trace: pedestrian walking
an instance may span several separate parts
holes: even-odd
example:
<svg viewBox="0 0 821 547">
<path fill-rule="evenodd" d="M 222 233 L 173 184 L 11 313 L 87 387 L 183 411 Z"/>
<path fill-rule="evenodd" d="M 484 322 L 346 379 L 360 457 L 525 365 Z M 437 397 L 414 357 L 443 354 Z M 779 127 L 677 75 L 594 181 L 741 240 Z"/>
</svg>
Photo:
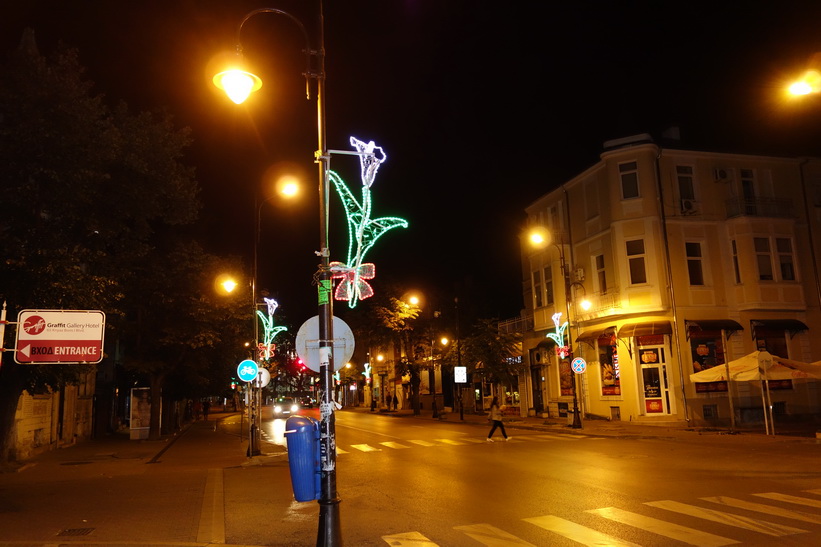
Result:
<svg viewBox="0 0 821 547">
<path fill-rule="evenodd" d="M 395 412 L 398 408 L 398 399 L 395 393 L 393 396 L 393 404 L 394 410 Z"/>
<path fill-rule="evenodd" d="M 203 402 L 202 406 L 204 418 L 207 422 L 211 403 L 207 400 Z"/>
<path fill-rule="evenodd" d="M 505 441 L 511 440 L 506 433 L 502 418 L 502 412 L 498 402 L 498 397 L 494 397 L 491 403 L 488 420 L 492 421 L 492 426 L 488 434 L 487 441 L 489 442 L 493 442 L 492 437 L 498 426 L 501 431 Z"/>
</svg>

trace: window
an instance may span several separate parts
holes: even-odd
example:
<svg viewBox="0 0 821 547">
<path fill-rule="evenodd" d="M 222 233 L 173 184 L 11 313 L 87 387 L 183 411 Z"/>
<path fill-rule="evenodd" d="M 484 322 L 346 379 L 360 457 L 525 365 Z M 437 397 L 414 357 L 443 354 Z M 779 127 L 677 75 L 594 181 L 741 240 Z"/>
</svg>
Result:
<svg viewBox="0 0 821 547">
<path fill-rule="evenodd" d="M 795 281 L 795 274 L 793 262 L 793 256 L 791 240 L 787 238 L 776 238 L 776 249 L 778 257 L 780 280 L 785 281 Z"/>
<path fill-rule="evenodd" d="M 731 240 L 732 258 L 733 265 L 734 271 L 735 281 L 736 285 L 741 283 L 739 263 L 738 258 L 737 245 L 736 240 Z"/>
<path fill-rule="evenodd" d="M 622 189 L 622 199 L 628 199 L 637 198 L 640 196 L 639 192 L 637 166 L 637 162 L 633 161 L 633 162 L 624 163 L 619 165 L 619 171 Z"/>
<path fill-rule="evenodd" d="M 532 278 L 534 301 L 534 308 L 539 308 L 543 306 L 542 298 L 542 294 L 541 271 L 532 271 Z"/>
<path fill-rule="evenodd" d="M 628 260 L 630 279 L 630 284 L 642 284 L 647 282 L 645 263 L 645 249 L 643 239 L 626 241 L 626 249 Z"/>
<path fill-rule="evenodd" d="M 693 176 L 693 166 L 676 165 L 676 174 L 679 192 L 679 197 L 683 200 L 695 200 L 695 194 Z"/>
<path fill-rule="evenodd" d="M 755 186 L 756 188 L 754 171 L 750 169 L 741 169 L 740 172 L 741 186 L 743 198 L 743 208 L 746 215 L 755 215 L 757 211 L 756 193 Z"/>
<path fill-rule="evenodd" d="M 598 285 L 597 289 L 600 294 L 607 294 L 607 286 L 606 273 L 603 255 L 595 255 L 595 266 Z"/>
<path fill-rule="evenodd" d="M 686 242 L 685 245 L 689 278 L 690 285 L 700 286 L 705 284 L 704 280 L 702 262 L 702 254 L 701 243 L 697 242 Z"/>
<path fill-rule="evenodd" d="M 757 237 L 753 239 L 760 280 L 769 281 L 775 280 L 782 281 L 796 281 L 792 241 L 790 238 L 775 238 L 775 256 L 773 256 L 771 242 L 770 238 L 762 237 Z M 772 266 L 777 263 L 777 272 Z"/>
<path fill-rule="evenodd" d="M 549 306 L 554 304 L 554 299 L 552 271 L 550 266 L 544 268 L 544 274 L 545 296 L 545 305 Z"/>
<path fill-rule="evenodd" d="M 760 280 L 770 281 L 774 279 L 773 272 L 770 250 L 769 238 L 764 238 L 756 237 L 754 240 L 754 247 Z"/>
</svg>

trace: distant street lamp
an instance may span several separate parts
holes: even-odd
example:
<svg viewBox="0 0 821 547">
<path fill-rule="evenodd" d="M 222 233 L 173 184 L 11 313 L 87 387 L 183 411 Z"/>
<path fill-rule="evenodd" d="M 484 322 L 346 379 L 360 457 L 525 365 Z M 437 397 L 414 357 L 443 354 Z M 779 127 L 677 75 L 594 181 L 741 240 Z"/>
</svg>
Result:
<svg viewBox="0 0 821 547">
<path fill-rule="evenodd" d="M 543 248 L 548 245 L 551 245 L 559 251 L 560 267 L 564 281 L 565 303 L 568 326 L 571 320 L 570 307 L 572 284 L 570 278 L 570 274 L 565 258 L 564 243 L 556 244 L 553 240 L 550 233 L 545 230 L 539 229 L 535 229 L 529 235 L 529 240 L 532 246 L 536 248 Z M 571 384 L 573 395 L 573 416 L 572 429 L 579 429 L 582 427 L 579 410 L 576 381 L 576 374 L 571 368 Z M 573 358 L 572 338 L 568 329 L 565 335 L 567 341 L 565 346 L 563 358 L 572 364 Z"/>
<path fill-rule="evenodd" d="M 333 390 L 333 336 L 332 277 L 329 263 L 328 228 L 329 184 L 330 157 L 326 142 L 325 119 L 324 17 L 322 0 L 318 0 L 318 26 L 316 47 L 312 47 L 308 33 L 300 20 L 287 12 L 276 8 L 260 8 L 247 13 L 239 24 L 237 32 L 237 65 L 216 75 L 213 80 L 214 84 L 225 91 L 232 100 L 239 104 L 251 93 L 261 88 L 263 81 L 242 66 L 242 49 L 240 37 L 244 24 L 258 14 L 271 14 L 284 16 L 297 25 L 305 40 L 306 69 L 304 74 L 309 97 L 311 80 L 316 82 L 317 130 L 318 148 L 314 155 L 318 170 L 320 244 L 317 254 L 321 259 L 317 275 L 318 289 L 319 338 L 318 345 L 321 399 L 320 404 L 320 454 L 321 481 L 319 505 L 320 506 L 317 545 L 341 545 L 341 527 L 336 477 L 335 420 L 331 395 Z"/>
</svg>

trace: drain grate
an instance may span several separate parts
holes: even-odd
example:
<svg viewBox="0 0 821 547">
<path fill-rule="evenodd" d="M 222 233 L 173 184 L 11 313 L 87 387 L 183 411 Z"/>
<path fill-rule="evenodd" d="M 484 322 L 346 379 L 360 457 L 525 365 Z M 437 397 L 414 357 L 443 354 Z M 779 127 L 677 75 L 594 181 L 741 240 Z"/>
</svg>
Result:
<svg viewBox="0 0 821 547">
<path fill-rule="evenodd" d="M 92 528 L 77 528 L 73 529 L 65 529 L 60 531 L 56 536 L 85 536 L 90 534 L 96 529 Z"/>
</svg>

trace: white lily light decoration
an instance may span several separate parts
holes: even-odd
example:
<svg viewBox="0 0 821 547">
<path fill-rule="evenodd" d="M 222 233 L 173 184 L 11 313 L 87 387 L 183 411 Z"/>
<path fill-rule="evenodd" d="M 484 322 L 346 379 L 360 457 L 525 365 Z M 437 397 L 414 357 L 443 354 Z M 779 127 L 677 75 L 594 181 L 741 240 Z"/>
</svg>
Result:
<svg viewBox="0 0 821 547">
<path fill-rule="evenodd" d="M 565 341 L 566 331 L 569 323 L 566 321 L 562 324 L 560 324 L 562 313 L 557 311 L 552 317 L 556 329 L 555 333 L 547 333 L 547 336 L 555 342 L 557 347 L 556 349 L 557 353 L 561 358 L 565 358 L 569 353 L 569 348 Z"/>
<path fill-rule="evenodd" d="M 348 227 L 348 250 L 346 262 L 331 262 L 332 278 L 340 280 L 334 294 L 335 300 L 347 300 L 350 308 L 355 307 L 357 302 L 373 295 L 373 289 L 367 281 L 375 277 L 375 267 L 373 263 L 363 263 L 364 257 L 378 239 L 389 230 L 398 227 L 406 228 L 408 224 L 406 220 L 396 217 L 371 218 L 372 210 L 372 197 L 371 188 L 380 165 L 387 159 L 382 148 L 375 145 L 373 141 L 366 143 L 351 136 L 350 142 L 357 150 L 360 160 L 362 187 L 361 201 L 356 198 L 338 174 L 329 170 L 329 176 L 335 187 L 345 209 Z"/>
<path fill-rule="evenodd" d="M 267 315 L 257 309 L 256 312 L 263 326 L 263 343 L 259 344 L 260 353 L 265 359 L 269 359 L 275 347 L 273 343 L 274 338 L 281 332 L 286 331 L 288 327 L 282 326 L 274 326 L 274 321 L 273 317 L 278 305 L 276 300 L 268 298 L 263 298 L 267 305 Z"/>
</svg>

